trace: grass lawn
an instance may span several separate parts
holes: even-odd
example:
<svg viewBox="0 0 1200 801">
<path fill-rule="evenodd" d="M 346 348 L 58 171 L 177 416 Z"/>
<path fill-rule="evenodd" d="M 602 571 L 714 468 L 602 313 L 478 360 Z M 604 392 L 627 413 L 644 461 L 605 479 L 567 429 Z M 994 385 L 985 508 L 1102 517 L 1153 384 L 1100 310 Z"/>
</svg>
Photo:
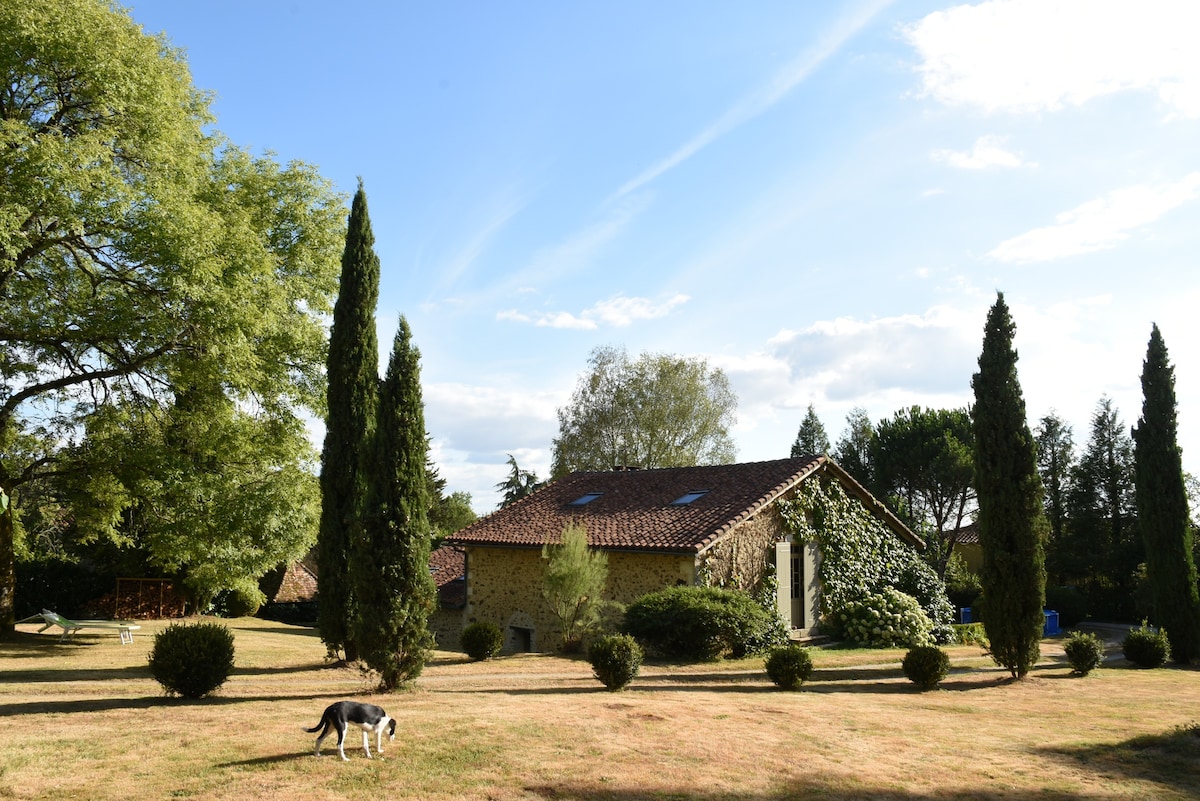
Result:
<svg viewBox="0 0 1200 801">
<path fill-rule="evenodd" d="M 324 664 L 324 648 L 311 630 L 253 619 L 226 621 L 236 635 L 235 675 L 215 696 L 194 702 L 165 698 L 146 668 L 146 656 L 161 623 L 144 623 L 133 644 L 122 646 L 114 632 L 84 631 L 67 645 L 29 625 L 19 626 L 16 640 L 0 643 L 0 799 L 276 799 L 286 801 L 329 799 L 618 799 L 872 799 L 1197 799 L 1200 790 L 1200 669 L 1137 670 L 1115 660 L 1087 678 L 1071 677 L 1056 641 L 1043 643 L 1043 661 L 1026 680 L 1013 683 L 974 647 L 949 648 L 956 667 L 938 691 L 919 693 L 898 669 L 902 651 L 815 650 L 816 675 L 798 692 L 780 692 L 767 680 L 760 659 L 686 666 L 647 665 L 626 692 L 606 692 L 581 659 L 522 654 L 474 664 L 460 654 L 439 652 L 411 691 L 380 696 L 359 671 Z M 312 757 L 313 736 L 300 730 L 316 724 L 325 705 L 348 696 L 381 704 L 399 721 L 396 739 L 377 760 L 363 758 L 360 736 L 348 735 L 346 764 L 328 739 L 321 759 Z"/>
</svg>

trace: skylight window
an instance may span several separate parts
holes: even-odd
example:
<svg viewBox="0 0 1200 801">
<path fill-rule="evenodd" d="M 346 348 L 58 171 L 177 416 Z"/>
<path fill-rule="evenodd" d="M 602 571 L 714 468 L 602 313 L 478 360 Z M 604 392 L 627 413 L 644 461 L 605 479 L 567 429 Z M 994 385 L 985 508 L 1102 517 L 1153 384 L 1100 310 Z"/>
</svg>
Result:
<svg viewBox="0 0 1200 801">
<path fill-rule="evenodd" d="M 587 504 L 601 496 L 603 492 L 590 492 L 571 502 L 569 505 L 576 506 L 582 506 Z"/>
<path fill-rule="evenodd" d="M 701 497 L 702 497 L 710 491 L 706 489 L 704 490 L 697 490 L 689 492 L 672 502 L 672 506 L 684 506 L 690 504 Z"/>
</svg>

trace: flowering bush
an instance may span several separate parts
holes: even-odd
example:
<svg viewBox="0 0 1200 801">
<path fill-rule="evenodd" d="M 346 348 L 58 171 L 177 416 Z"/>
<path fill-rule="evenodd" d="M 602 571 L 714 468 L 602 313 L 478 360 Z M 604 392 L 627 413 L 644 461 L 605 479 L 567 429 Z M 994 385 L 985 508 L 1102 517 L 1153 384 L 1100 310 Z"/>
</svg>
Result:
<svg viewBox="0 0 1200 801">
<path fill-rule="evenodd" d="M 849 497 L 836 482 L 811 481 L 803 484 L 793 500 L 780 502 L 779 507 L 785 522 L 798 541 L 816 541 L 823 554 L 817 571 L 821 589 L 820 610 L 823 625 L 830 624 L 837 631 L 837 621 L 847 604 L 858 602 L 866 596 L 890 587 L 915 598 L 931 622 L 933 639 L 948 644 L 953 638 L 954 610 L 947 597 L 945 585 L 916 549 L 907 544 L 857 500 Z"/>
<path fill-rule="evenodd" d="M 835 623 L 845 637 L 867 647 L 913 647 L 932 643 L 932 624 L 928 616 L 913 597 L 886 586 L 879 593 L 868 595 L 861 600 L 848 603 L 835 616 Z"/>
</svg>

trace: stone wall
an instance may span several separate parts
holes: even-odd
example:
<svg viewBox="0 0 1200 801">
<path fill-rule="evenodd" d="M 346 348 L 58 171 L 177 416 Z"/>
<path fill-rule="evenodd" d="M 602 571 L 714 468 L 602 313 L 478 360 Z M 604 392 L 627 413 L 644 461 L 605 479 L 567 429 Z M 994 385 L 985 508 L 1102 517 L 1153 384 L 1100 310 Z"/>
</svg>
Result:
<svg viewBox="0 0 1200 801">
<path fill-rule="evenodd" d="M 431 614 L 427 626 L 436 639 L 436 648 L 443 650 L 461 650 L 461 632 L 464 626 L 464 609 L 448 609 L 440 606 Z"/>
<path fill-rule="evenodd" d="M 740 525 L 731 534 L 720 540 L 700 556 L 701 571 L 710 586 L 742 590 L 753 593 L 758 589 L 765 570 L 773 558 L 774 544 L 785 536 L 782 519 L 775 505 L 771 505 Z"/>
<path fill-rule="evenodd" d="M 505 635 L 505 650 L 510 652 L 527 650 L 547 652 L 555 650 L 560 642 L 560 627 L 542 594 L 543 563 L 540 549 L 471 547 L 467 549 L 468 596 L 466 609 L 459 623 L 464 626 L 472 622 L 490 621 L 500 626 Z M 604 595 L 605 599 L 627 604 L 648 592 L 668 586 L 694 583 L 694 558 L 689 556 L 642 553 L 610 552 L 608 556 L 609 579 Z"/>
</svg>

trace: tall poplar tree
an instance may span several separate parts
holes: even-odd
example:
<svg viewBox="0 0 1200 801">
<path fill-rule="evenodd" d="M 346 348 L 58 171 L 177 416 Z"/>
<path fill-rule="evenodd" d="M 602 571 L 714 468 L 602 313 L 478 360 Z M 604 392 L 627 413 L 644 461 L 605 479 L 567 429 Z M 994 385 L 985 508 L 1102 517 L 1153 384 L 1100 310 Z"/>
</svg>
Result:
<svg viewBox="0 0 1200 801">
<path fill-rule="evenodd" d="M 1135 485 L 1139 522 L 1145 544 L 1147 572 L 1154 604 L 1154 620 L 1167 632 L 1173 661 L 1183 664 L 1200 659 L 1200 598 L 1193 552 L 1193 534 L 1188 517 L 1188 505 L 1177 438 L 1177 405 L 1174 387 L 1174 368 L 1169 362 L 1167 348 L 1158 327 L 1153 325 L 1142 375 L 1143 403 L 1142 414 L 1133 433 L 1135 444 Z"/>
<path fill-rule="evenodd" d="M 430 545 L 425 468 L 427 449 L 419 375 L 419 352 L 413 347 L 407 319 L 401 316 L 380 398 L 371 451 L 363 466 L 370 471 L 369 491 L 363 518 L 363 537 L 357 544 L 351 570 L 358 607 L 353 636 L 364 661 L 380 674 L 382 690 L 392 690 L 419 676 L 434 642 L 426 624 L 436 602 L 436 589 L 429 571 Z"/>
<path fill-rule="evenodd" d="M 368 213 L 366 195 L 360 180 L 352 205 L 341 266 L 340 289 L 334 310 L 327 365 L 328 381 L 326 427 L 320 479 L 322 506 L 318 544 L 318 627 L 321 638 L 332 654 L 342 650 L 348 662 L 358 657 L 351 629 L 356 611 L 348 565 L 354 541 L 360 534 L 359 520 L 367 492 L 367 479 L 363 472 L 364 454 L 374 429 L 379 387 L 377 336 L 374 317 L 378 296 L 380 268 Z"/>
<path fill-rule="evenodd" d="M 973 376 L 975 451 L 979 535 L 983 553 L 981 580 L 986 601 L 984 621 L 992 658 L 1015 678 L 1024 677 L 1039 658 L 1045 590 L 1044 543 L 1048 526 L 1043 512 L 1043 490 L 1037 467 L 1035 442 L 1026 422 L 1025 406 L 1016 370 L 1017 354 L 1012 344 L 1016 326 L 1000 292 L 988 315 L 978 372 Z"/>
</svg>

